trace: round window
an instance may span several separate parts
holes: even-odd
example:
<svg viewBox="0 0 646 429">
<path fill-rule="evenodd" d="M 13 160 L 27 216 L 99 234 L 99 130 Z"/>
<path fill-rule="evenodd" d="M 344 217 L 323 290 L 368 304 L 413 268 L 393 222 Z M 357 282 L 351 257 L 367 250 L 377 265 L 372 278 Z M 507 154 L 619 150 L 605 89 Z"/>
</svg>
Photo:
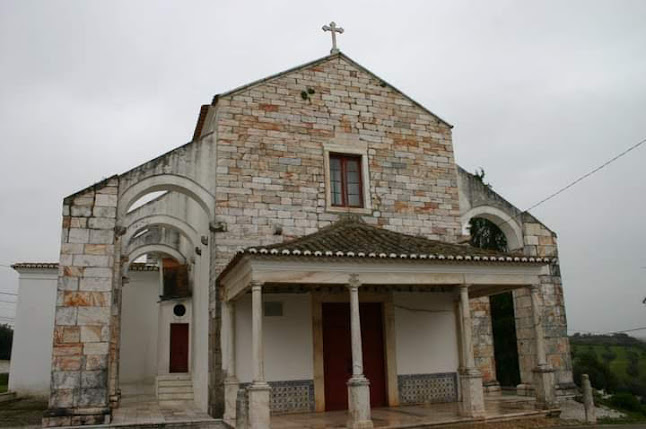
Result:
<svg viewBox="0 0 646 429">
<path fill-rule="evenodd" d="M 176 306 L 175 304 L 173 311 L 175 315 L 176 316 L 181 317 L 185 315 L 186 313 L 186 307 L 182 304 L 177 304 Z"/>
</svg>

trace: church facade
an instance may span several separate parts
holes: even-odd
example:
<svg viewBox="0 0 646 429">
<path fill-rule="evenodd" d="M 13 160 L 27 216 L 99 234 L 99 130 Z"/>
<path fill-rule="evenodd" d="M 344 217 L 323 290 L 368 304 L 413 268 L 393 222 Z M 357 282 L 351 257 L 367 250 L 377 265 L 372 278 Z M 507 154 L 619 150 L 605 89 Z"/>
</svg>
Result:
<svg viewBox="0 0 646 429">
<path fill-rule="evenodd" d="M 121 175 L 113 176 L 63 200 L 63 232 L 58 274 L 51 368 L 50 405 L 43 423 L 49 426 L 104 423 L 126 395 L 144 390 L 160 398 L 192 400 L 203 410 L 234 425 L 242 408 L 251 427 L 268 427 L 272 414 L 348 409 L 348 427 L 371 427 L 370 407 L 437 402 L 460 402 L 462 414 L 476 417 L 484 412 L 484 396 L 500 391 L 489 296 L 511 294 L 515 324 L 518 383 L 512 387 L 522 394 L 537 396 L 537 407 L 548 409 L 573 386 L 555 234 L 534 217 L 519 210 L 455 164 L 451 125 L 340 52 L 217 96 L 201 109 L 192 141 Z M 487 251 L 463 244 L 466 225 L 475 216 L 498 224 L 507 237 L 509 253 Z M 142 205 L 134 204 L 152 192 L 165 192 Z M 137 262 L 149 254 L 148 265 Z"/>
</svg>

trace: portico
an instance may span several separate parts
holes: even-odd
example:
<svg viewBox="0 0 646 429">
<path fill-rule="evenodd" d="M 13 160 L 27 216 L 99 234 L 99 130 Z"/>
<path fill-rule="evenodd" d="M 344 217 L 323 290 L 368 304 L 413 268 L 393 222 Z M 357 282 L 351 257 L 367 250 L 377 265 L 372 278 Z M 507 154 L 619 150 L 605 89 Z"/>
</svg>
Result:
<svg viewBox="0 0 646 429">
<path fill-rule="evenodd" d="M 326 358 L 325 347 L 337 347 L 324 335 L 329 323 L 324 314 L 325 303 L 347 303 L 351 362 L 346 381 L 347 397 L 347 428 L 373 428 L 371 417 L 371 396 L 379 389 L 366 374 L 367 368 L 382 359 L 386 407 L 435 402 L 460 402 L 459 414 L 466 417 L 481 418 L 486 413 L 481 374 L 474 361 L 469 300 L 519 288 L 531 288 L 535 321 L 537 357 L 536 382 L 537 407 L 548 408 L 554 405 L 554 382 L 545 360 L 540 313 L 539 279 L 548 259 L 516 257 L 399 234 L 367 225 L 355 219 L 345 219 L 310 236 L 279 245 L 249 249 L 239 252 L 219 277 L 219 288 L 226 309 L 223 313 L 223 367 L 226 371 L 225 418 L 229 423 L 235 423 L 238 389 L 247 388 L 248 420 L 252 428 L 269 428 L 270 415 L 289 412 L 334 410 L 325 402 L 330 393 L 341 394 L 337 383 L 336 392 L 325 392 L 334 385 L 329 379 L 335 364 Z M 269 332 L 264 331 L 264 323 L 272 320 L 264 304 L 297 295 L 301 305 L 309 303 L 309 311 L 290 323 L 308 325 L 301 334 L 281 333 L 280 326 L 274 324 Z M 264 352 L 270 341 L 280 337 L 283 345 L 298 354 L 311 356 L 305 363 L 305 374 L 310 380 L 280 380 L 276 353 L 267 356 Z M 362 304 L 379 303 L 383 350 L 368 347 L 364 338 L 368 329 L 380 324 L 373 320 L 368 328 L 362 324 Z M 279 401 L 303 402 L 298 393 L 283 389 L 286 383 L 310 385 L 311 409 L 290 409 Z M 237 344 L 237 324 L 246 318 L 251 318 L 251 350 L 244 350 Z M 251 354 L 252 379 L 241 383 L 237 372 L 242 361 L 235 351 Z M 426 334 L 441 326 L 446 343 L 436 344 Z M 412 353 L 420 363 L 423 373 L 405 365 Z M 436 395 L 440 383 L 452 394 Z M 280 390 L 280 395 L 272 395 L 272 384 Z M 287 311 L 279 316 L 288 319 L 293 316 Z M 421 325 L 418 339 L 415 324 Z M 238 308 L 246 313 L 235 316 Z M 335 355 L 343 354 L 340 346 Z M 274 369 L 266 373 L 267 365 Z"/>
</svg>

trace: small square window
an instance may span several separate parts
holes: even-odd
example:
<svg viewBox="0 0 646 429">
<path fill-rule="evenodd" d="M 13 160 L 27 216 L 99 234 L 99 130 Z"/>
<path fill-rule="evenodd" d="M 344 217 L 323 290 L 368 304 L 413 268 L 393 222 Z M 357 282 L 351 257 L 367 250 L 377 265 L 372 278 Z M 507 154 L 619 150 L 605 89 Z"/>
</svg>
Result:
<svg viewBox="0 0 646 429">
<path fill-rule="evenodd" d="M 344 207 L 363 208 L 363 190 L 362 161 L 360 155 L 352 155 L 331 153 L 329 157 L 330 175 L 330 189 L 331 205 L 337 207 Z"/>
<path fill-rule="evenodd" d="M 282 317 L 283 315 L 283 303 L 281 302 L 273 302 L 269 301 L 271 302 L 264 302 L 264 316 L 267 317 Z"/>
</svg>

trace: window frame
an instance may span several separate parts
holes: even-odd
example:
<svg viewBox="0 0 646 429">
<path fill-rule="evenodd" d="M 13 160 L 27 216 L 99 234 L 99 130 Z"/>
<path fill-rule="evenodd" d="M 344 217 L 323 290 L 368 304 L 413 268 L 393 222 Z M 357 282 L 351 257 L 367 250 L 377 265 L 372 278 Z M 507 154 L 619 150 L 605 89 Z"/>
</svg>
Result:
<svg viewBox="0 0 646 429">
<path fill-rule="evenodd" d="M 364 208 L 365 200 L 363 194 L 363 185 L 362 164 L 361 155 L 334 152 L 330 152 L 329 156 L 330 164 L 330 175 L 331 177 L 332 161 L 334 159 L 338 159 L 340 163 L 341 187 L 340 192 L 341 200 L 341 204 L 336 204 L 331 200 L 332 207 L 347 208 L 355 208 L 360 209 Z M 348 161 L 351 160 L 356 161 L 358 169 L 359 205 L 351 205 L 349 201 L 348 186 Z M 330 185 L 332 185 L 332 179 L 330 176 Z M 332 198 L 332 188 L 330 188 L 330 193 Z"/>
<path fill-rule="evenodd" d="M 323 142 L 324 162 L 325 192 L 325 198 L 326 212 L 339 213 L 372 214 L 372 203 L 370 195 L 370 180 L 367 143 L 359 140 L 359 137 L 354 135 L 337 135 L 334 142 Z M 347 155 L 351 156 L 354 155 L 360 157 L 361 189 L 361 196 L 364 207 L 338 206 L 332 205 L 331 187 L 330 154 Z"/>
</svg>

